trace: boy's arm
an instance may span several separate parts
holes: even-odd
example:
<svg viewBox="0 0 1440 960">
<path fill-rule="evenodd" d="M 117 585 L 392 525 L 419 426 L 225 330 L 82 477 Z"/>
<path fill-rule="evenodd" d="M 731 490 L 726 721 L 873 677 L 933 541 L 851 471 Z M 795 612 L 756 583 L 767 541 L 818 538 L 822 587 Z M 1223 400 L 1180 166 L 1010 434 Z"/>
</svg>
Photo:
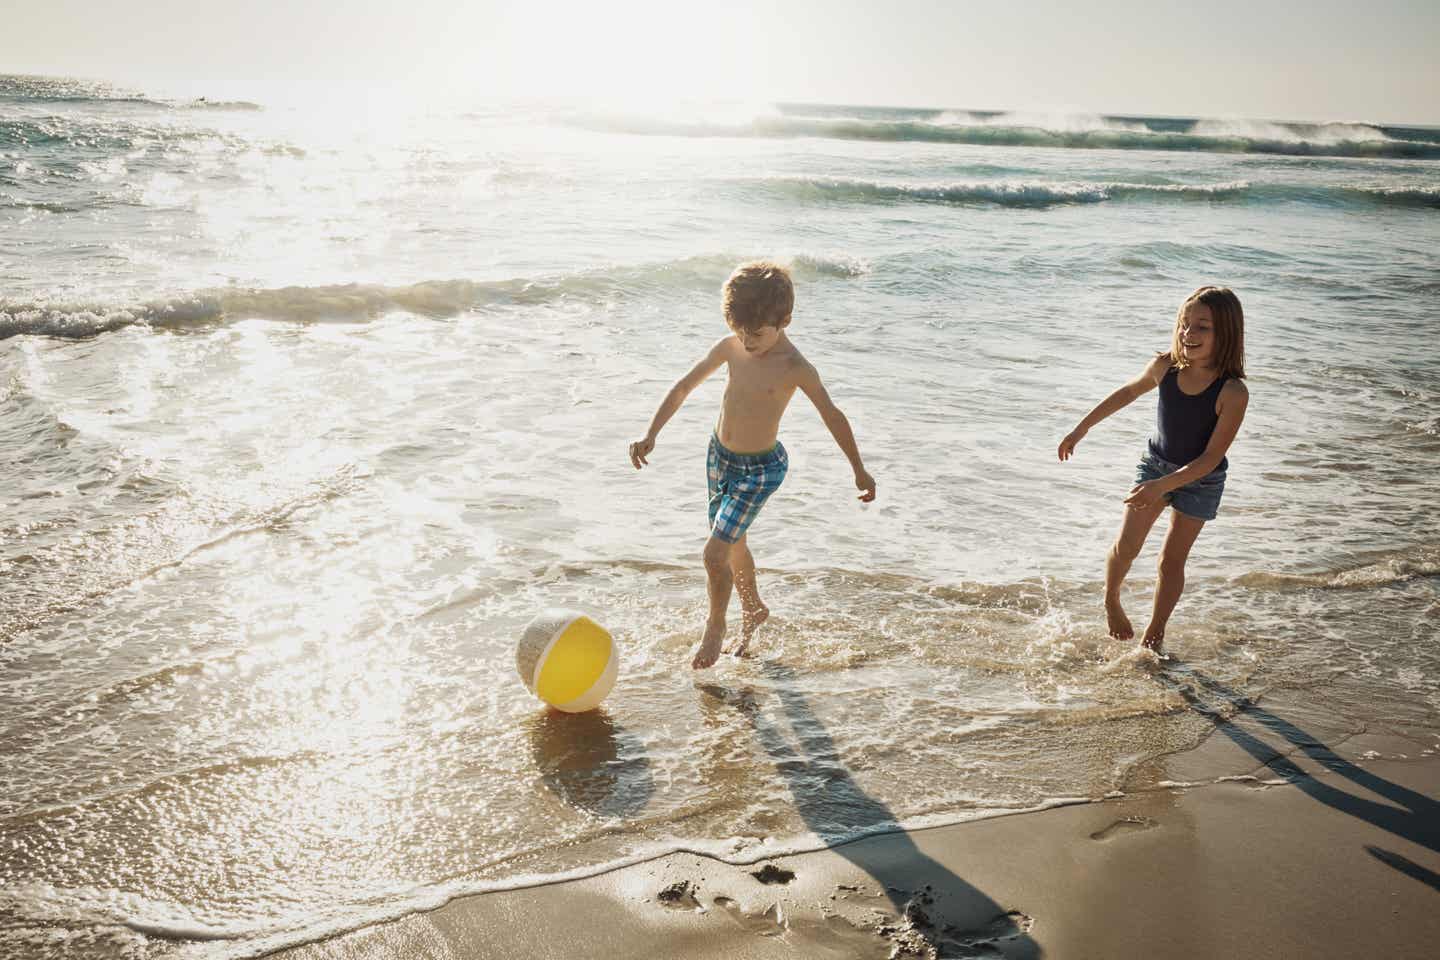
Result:
<svg viewBox="0 0 1440 960">
<path fill-rule="evenodd" d="M 1074 429 L 1060 443 L 1058 449 L 1059 460 L 1064 461 L 1073 455 L 1075 448 L 1093 426 L 1128 405 L 1140 396 L 1157 386 L 1171 366 L 1168 354 L 1161 354 L 1150 361 L 1144 371 L 1137 377 L 1114 391 L 1091 410 Z"/>
<path fill-rule="evenodd" d="M 814 367 L 803 361 L 798 366 L 797 385 L 811 401 L 838 445 L 849 461 L 853 470 L 857 489 L 862 491 L 858 499 L 864 502 L 874 501 L 876 494 L 876 483 L 864 467 L 849 421 L 831 399 Z"/>
<path fill-rule="evenodd" d="M 644 438 L 630 444 L 629 452 L 632 463 L 637 470 L 648 463 L 647 456 L 653 449 L 660 430 L 679 409 L 687 396 L 725 362 L 729 338 L 724 338 L 714 344 L 706 356 L 670 388 L 653 417 Z"/>
</svg>

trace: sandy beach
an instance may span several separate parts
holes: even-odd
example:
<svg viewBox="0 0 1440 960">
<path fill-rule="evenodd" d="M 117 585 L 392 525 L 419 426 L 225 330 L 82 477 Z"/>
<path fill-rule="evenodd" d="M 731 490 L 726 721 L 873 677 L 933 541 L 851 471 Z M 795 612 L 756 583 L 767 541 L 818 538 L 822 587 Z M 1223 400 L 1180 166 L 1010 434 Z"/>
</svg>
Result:
<svg viewBox="0 0 1440 960">
<path fill-rule="evenodd" d="M 1440 760 L 1433 746 L 1393 732 L 1365 732 L 1329 742 L 1287 721 L 1285 706 L 1248 706 L 1199 746 L 1141 769 L 1123 796 L 955 825 L 872 837 L 820 851 L 742 865 L 681 853 L 582 880 L 459 899 L 436 910 L 279 954 L 291 960 L 494 957 L 683 957 L 687 958 L 914 957 L 1419 957 L 1431 955 L 1440 932 Z"/>
</svg>

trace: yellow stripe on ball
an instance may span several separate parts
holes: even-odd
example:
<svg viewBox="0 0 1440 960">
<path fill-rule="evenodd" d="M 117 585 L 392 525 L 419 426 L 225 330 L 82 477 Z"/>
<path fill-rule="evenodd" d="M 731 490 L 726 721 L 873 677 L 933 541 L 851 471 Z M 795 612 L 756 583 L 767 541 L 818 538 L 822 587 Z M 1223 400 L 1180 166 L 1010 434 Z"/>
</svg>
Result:
<svg viewBox="0 0 1440 960">
<path fill-rule="evenodd" d="M 525 685 L 545 702 L 562 711 L 581 712 L 595 708 L 613 688 L 618 674 L 618 658 L 612 637 L 603 627 L 582 613 L 558 608 L 541 612 L 525 628 L 516 647 L 516 668 Z"/>
<path fill-rule="evenodd" d="M 535 693 L 549 704 L 560 706 L 578 699 L 592 687 L 604 674 L 613 654 L 613 646 L 610 634 L 592 620 L 582 615 L 567 625 L 543 657 L 535 685 Z"/>
</svg>

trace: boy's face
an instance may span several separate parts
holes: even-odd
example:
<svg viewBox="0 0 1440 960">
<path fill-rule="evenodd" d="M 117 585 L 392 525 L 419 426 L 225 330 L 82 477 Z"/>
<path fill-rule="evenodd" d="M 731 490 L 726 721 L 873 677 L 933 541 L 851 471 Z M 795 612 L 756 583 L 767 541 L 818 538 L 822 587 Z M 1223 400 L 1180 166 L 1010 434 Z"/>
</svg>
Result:
<svg viewBox="0 0 1440 960">
<path fill-rule="evenodd" d="M 741 342 L 748 354 L 758 357 L 764 355 L 776 345 L 781 337 L 784 326 L 788 324 L 788 318 L 779 325 L 765 325 L 753 330 L 732 326 L 732 330 L 737 339 Z"/>
</svg>

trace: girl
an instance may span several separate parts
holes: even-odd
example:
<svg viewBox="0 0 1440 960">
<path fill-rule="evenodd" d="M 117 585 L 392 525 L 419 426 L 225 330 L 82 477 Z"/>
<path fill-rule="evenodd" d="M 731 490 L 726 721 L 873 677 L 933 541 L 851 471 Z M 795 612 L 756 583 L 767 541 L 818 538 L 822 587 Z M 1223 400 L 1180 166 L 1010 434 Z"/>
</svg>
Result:
<svg viewBox="0 0 1440 960">
<path fill-rule="evenodd" d="M 1158 653 L 1163 641 L 1166 624 L 1182 592 L 1186 559 L 1205 522 L 1216 516 L 1226 480 L 1226 452 L 1241 426 L 1249 396 L 1243 381 L 1243 312 L 1238 298 L 1229 288 L 1205 286 L 1192 293 L 1178 310 L 1170 350 L 1155 357 L 1141 375 L 1104 398 L 1058 445 L 1059 460 L 1067 461 L 1090 428 L 1156 386 L 1160 388 L 1156 430 L 1137 469 L 1136 481 L 1125 500 L 1127 507 L 1119 534 L 1107 556 L 1105 571 L 1105 607 L 1110 636 L 1130 640 L 1135 634 L 1120 602 L 1120 586 L 1150 530 L 1167 503 L 1174 509 L 1160 559 L 1151 619 L 1141 643 Z"/>
</svg>

